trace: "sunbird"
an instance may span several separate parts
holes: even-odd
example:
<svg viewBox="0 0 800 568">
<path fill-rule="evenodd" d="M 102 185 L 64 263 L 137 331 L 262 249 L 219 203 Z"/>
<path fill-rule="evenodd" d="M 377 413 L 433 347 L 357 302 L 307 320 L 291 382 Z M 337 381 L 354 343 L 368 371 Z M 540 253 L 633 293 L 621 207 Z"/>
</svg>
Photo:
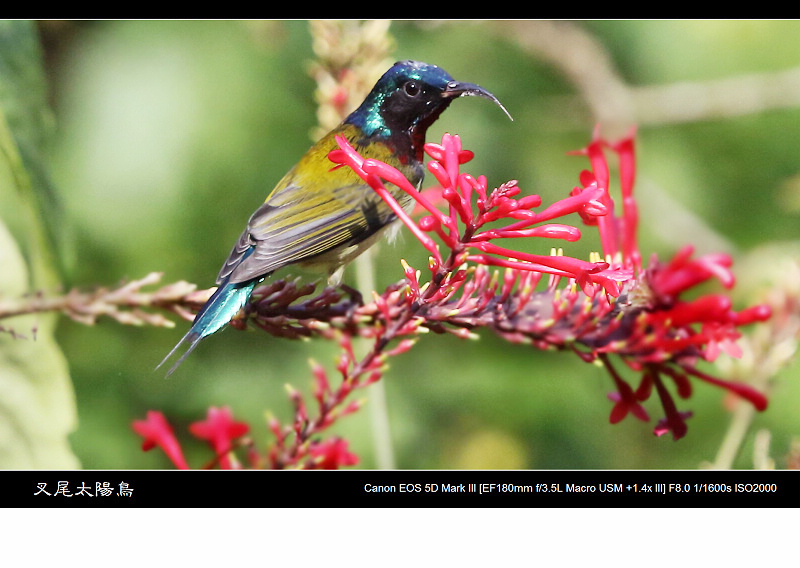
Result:
<svg viewBox="0 0 800 568">
<path fill-rule="evenodd" d="M 419 187 L 424 177 L 423 150 L 427 130 L 454 99 L 463 96 L 479 96 L 493 101 L 511 118 L 505 108 L 493 94 L 476 84 L 455 81 L 443 68 L 422 62 L 408 60 L 395 63 L 377 82 L 361 105 L 339 125 L 313 145 L 294 167 L 280 180 L 261 206 L 254 212 L 217 276 L 217 289 L 197 314 L 190 329 L 157 367 L 161 367 L 185 342 L 190 345 L 168 372 L 169 377 L 202 340 L 230 322 L 247 303 L 256 285 L 277 270 L 290 264 L 299 264 L 326 271 L 334 282 L 344 266 L 374 243 L 397 218 L 390 208 L 360 177 L 347 167 L 334 169 L 327 157 L 331 150 L 338 148 L 335 137 L 342 136 L 364 157 L 380 160 L 400 170 L 414 186 Z M 392 195 L 407 211 L 413 208 L 413 199 L 393 185 Z"/>
</svg>

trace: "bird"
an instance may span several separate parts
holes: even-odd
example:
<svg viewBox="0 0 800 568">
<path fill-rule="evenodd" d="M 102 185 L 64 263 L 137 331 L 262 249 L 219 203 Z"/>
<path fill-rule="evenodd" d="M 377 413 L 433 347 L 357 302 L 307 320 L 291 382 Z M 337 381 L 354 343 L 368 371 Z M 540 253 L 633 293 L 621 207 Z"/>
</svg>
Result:
<svg viewBox="0 0 800 568">
<path fill-rule="evenodd" d="M 280 268 L 296 264 L 327 272 L 333 284 L 345 265 L 374 243 L 398 218 L 388 206 L 351 168 L 336 168 L 327 158 L 329 152 L 339 147 L 334 137 L 343 136 L 363 157 L 380 160 L 399 169 L 411 184 L 419 188 L 424 177 L 423 154 L 426 132 L 453 100 L 463 96 L 477 96 L 491 100 L 513 119 L 494 94 L 476 84 L 456 81 L 442 67 L 413 60 L 397 61 L 382 75 L 359 107 L 330 132 L 317 141 L 277 184 L 264 202 L 252 215 L 217 276 L 217 289 L 196 315 L 189 330 L 155 369 L 165 364 L 185 343 L 189 346 L 166 374 L 170 376 L 203 339 L 223 328 L 245 307 L 256 285 Z M 403 208 L 411 211 L 414 199 L 393 185 L 390 190 Z"/>
</svg>

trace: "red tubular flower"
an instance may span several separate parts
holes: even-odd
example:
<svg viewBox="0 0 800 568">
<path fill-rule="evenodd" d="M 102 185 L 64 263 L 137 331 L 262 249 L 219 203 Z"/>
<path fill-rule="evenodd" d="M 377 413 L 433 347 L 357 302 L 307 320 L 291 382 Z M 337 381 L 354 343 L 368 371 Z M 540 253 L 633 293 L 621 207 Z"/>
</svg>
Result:
<svg viewBox="0 0 800 568">
<path fill-rule="evenodd" d="M 646 422 L 650 419 L 649 415 L 642 405 L 640 404 L 639 399 L 644 400 L 649 397 L 649 391 L 640 388 L 635 393 L 630 385 L 619 376 L 606 357 L 601 357 L 601 359 L 611 375 L 619 391 L 613 392 L 608 394 L 608 398 L 616 403 L 611 412 L 609 420 L 611 424 L 615 424 L 625 418 L 629 412 L 641 420 Z"/>
<path fill-rule="evenodd" d="M 359 461 L 358 457 L 354 454 L 348 451 L 348 442 L 340 438 L 333 438 L 323 442 L 311 445 L 310 453 L 317 468 L 329 470 L 338 469 L 343 466 L 357 465 Z"/>
<path fill-rule="evenodd" d="M 437 258 L 441 260 L 435 242 L 426 235 L 411 219 L 383 185 L 378 176 L 396 185 L 414 198 L 416 202 L 435 215 L 440 215 L 438 209 L 427 201 L 410 183 L 400 171 L 380 161 L 362 158 L 348 142 L 344 137 L 337 136 L 336 140 L 341 149 L 329 152 L 329 159 L 336 164 L 349 166 L 357 173 L 382 197 L 395 213 L 414 234 L 417 239 Z"/>
<path fill-rule="evenodd" d="M 168 457 L 175 465 L 178 469 L 190 469 L 185 460 L 180 446 L 174 435 L 171 427 L 162 413 L 158 411 L 148 411 L 145 420 L 138 420 L 134 421 L 132 426 L 135 432 L 145 438 L 142 448 L 145 452 L 157 446 L 161 448 Z"/>
<path fill-rule="evenodd" d="M 549 226 L 528 229 L 533 225 L 576 211 L 590 204 L 593 211 L 604 211 L 603 206 L 596 203 L 596 198 L 602 195 L 601 189 L 585 191 L 537 214 L 530 210 L 541 203 L 539 196 L 528 196 L 518 200 L 512 198 L 520 192 L 515 181 L 509 182 L 488 193 L 485 177 L 476 178 L 460 172 L 459 166 L 472 158 L 473 154 L 462 150 L 459 136 L 444 135 L 441 145 L 426 144 L 425 152 L 438 160 L 427 165 L 441 184 L 441 194 L 450 207 L 449 215 L 441 212 L 407 181 L 400 171 L 382 162 L 371 159 L 362 159 L 343 136 L 336 139 L 341 149 L 330 152 L 329 157 L 336 164 L 349 166 L 377 192 L 423 245 L 433 256 L 438 267 L 443 261 L 438 246 L 425 232 L 435 232 L 451 250 L 451 258 L 498 266 L 505 266 L 574 278 L 582 283 L 604 281 L 609 293 L 619 293 L 601 273 L 609 264 L 584 261 L 568 257 L 535 255 L 509 250 L 489 242 L 494 239 L 519 237 L 526 234 L 519 231 L 528 230 L 527 236 L 544 236 L 572 241 L 580 239 L 580 231 L 576 227 L 564 225 Z M 382 181 L 388 181 L 406 192 L 430 214 L 418 223 L 414 222 L 384 186 Z M 518 221 L 500 229 L 479 232 L 483 224 L 501 219 L 518 219 Z M 468 248 L 475 248 L 488 254 L 467 255 Z M 478 195 L 474 212 L 471 200 L 473 191 Z"/>
<path fill-rule="evenodd" d="M 192 423 L 189 427 L 189 431 L 196 437 L 207 441 L 216 453 L 222 469 L 238 469 L 240 466 L 229 454 L 234 446 L 233 441 L 248 433 L 249 427 L 246 423 L 234 421 L 230 408 L 224 407 L 220 409 L 211 406 L 208 411 L 206 420 Z"/>
<path fill-rule="evenodd" d="M 647 277 L 648 284 L 660 295 L 663 301 L 667 303 L 673 298 L 707 280 L 713 276 L 717 277 L 726 288 L 732 288 L 735 282 L 734 277 L 729 268 L 732 264 L 732 260 L 728 255 L 720 254 L 706 255 L 696 259 L 691 258 L 694 250 L 692 246 L 687 245 L 676 254 L 668 264 L 662 265 L 655 257 L 651 262 Z"/>
</svg>

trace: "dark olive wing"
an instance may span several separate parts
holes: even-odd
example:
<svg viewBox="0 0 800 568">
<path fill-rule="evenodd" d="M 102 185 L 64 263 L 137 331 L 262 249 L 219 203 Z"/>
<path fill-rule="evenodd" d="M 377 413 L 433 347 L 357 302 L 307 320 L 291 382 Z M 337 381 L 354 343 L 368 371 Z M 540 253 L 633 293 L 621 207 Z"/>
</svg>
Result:
<svg viewBox="0 0 800 568">
<path fill-rule="evenodd" d="M 290 184 L 269 199 L 252 215 L 247 226 L 218 275 L 218 284 L 230 276 L 230 282 L 242 282 L 265 276 L 286 265 L 309 260 L 315 257 L 354 245 L 371 236 L 396 218 L 390 209 L 367 185 L 357 184 L 342 186 L 309 195 L 299 187 Z M 331 268 L 336 267 L 334 257 Z"/>
</svg>

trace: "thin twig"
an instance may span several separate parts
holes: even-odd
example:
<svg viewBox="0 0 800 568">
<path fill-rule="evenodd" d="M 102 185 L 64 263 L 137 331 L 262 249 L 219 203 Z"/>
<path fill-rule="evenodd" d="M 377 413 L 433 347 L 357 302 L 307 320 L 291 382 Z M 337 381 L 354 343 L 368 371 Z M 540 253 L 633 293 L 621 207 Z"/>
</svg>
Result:
<svg viewBox="0 0 800 568">
<path fill-rule="evenodd" d="M 189 320 L 193 319 L 192 310 L 203 304 L 213 290 L 196 290 L 197 286 L 184 281 L 180 281 L 166 285 L 152 292 L 144 292 L 143 288 L 159 283 L 163 274 L 155 271 L 142 278 L 127 283 L 115 288 L 100 287 L 87 292 L 74 288 L 62 295 L 48 296 L 41 292 L 17 298 L 0 298 L 0 319 L 10 318 L 21 315 L 48 312 L 59 312 L 82 324 L 93 325 L 101 317 L 109 317 L 120 323 L 130 325 L 151 325 L 159 327 L 174 327 L 175 323 L 153 309 L 171 312 Z"/>
</svg>

